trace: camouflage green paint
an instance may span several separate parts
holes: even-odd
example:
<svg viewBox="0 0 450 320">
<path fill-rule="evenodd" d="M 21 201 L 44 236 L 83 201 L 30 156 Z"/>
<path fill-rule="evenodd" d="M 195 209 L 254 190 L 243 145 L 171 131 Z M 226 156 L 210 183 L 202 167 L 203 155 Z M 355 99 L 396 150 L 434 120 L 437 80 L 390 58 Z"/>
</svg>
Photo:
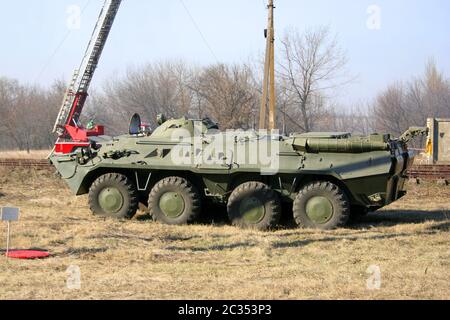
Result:
<svg viewBox="0 0 450 320">
<path fill-rule="evenodd" d="M 279 193 L 284 200 L 292 201 L 303 184 L 315 180 L 328 180 L 340 185 L 348 194 L 351 204 L 371 208 L 379 208 L 387 205 L 405 195 L 406 170 L 412 165 L 414 154 L 407 151 L 406 142 L 398 139 L 391 139 L 389 135 L 353 136 L 347 133 L 323 133 L 295 134 L 288 137 L 254 132 L 239 132 L 227 133 L 218 131 L 214 124 L 207 121 L 197 122 L 184 118 L 165 122 L 151 135 L 126 135 L 109 139 L 101 139 L 96 142 L 97 150 L 86 148 L 69 155 L 54 154 L 49 158 L 73 192 L 78 195 L 87 193 L 92 182 L 101 174 L 113 172 L 125 174 L 135 182 L 141 193 L 148 194 L 155 183 L 164 177 L 178 175 L 186 177 L 194 183 L 204 196 L 224 203 L 235 187 L 247 181 L 258 180 L 266 183 Z M 276 168 L 264 168 L 259 164 L 247 160 L 253 156 L 254 145 L 267 143 L 276 150 Z M 326 219 L 329 210 L 323 200 L 312 206 L 320 206 L 323 213 L 317 219 Z M 223 153 L 207 149 L 216 143 L 224 143 L 228 148 Z M 167 208 L 168 215 L 176 215 L 182 206 L 181 202 L 173 208 Z M 178 152 L 184 160 L 190 161 L 175 163 L 173 159 Z M 195 162 L 195 156 L 202 157 L 209 161 Z"/>
</svg>

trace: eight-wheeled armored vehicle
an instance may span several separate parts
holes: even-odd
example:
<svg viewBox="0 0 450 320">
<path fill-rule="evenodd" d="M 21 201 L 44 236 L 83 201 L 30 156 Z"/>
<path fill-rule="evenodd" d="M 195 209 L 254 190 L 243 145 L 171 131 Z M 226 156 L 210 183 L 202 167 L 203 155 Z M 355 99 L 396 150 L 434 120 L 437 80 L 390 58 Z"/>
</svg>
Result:
<svg viewBox="0 0 450 320">
<path fill-rule="evenodd" d="M 115 138 L 106 138 L 104 127 L 91 123 L 84 128 L 80 119 L 88 94 L 88 90 L 122 1 L 118 0 L 105 0 L 81 65 L 75 72 L 56 120 L 53 132 L 59 136 L 50 160 L 76 195 L 89 194 L 90 207 L 96 215 L 120 218 L 134 217 L 140 203 L 147 204 L 153 219 L 170 224 L 182 224 L 195 221 L 200 213 L 203 204 L 209 200 L 226 204 L 231 221 L 238 226 L 266 229 L 274 227 L 280 219 L 282 202 L 293 202 L 293 217 L 300 226 L 329 229 L 345 225 L 350 216 L 378 209 L 404 196 L 407 170 L 413 162 L 413 154 L 408 151 L 407 142 L 413 136 L 425 131 L 419 128 L 412 129 L 399 139 L 393 139 L 388 135 L 353 136 L 348 133 L 316 133 L 281 135 L 275 132 L 253 131 L 220 132 L 217 125 L 210 120 L 174 119 L 167 121 L 161 115 L 160 126 L 152 133 L 142 128 L 140 116 L 136 115 L 132 118 L 129 134 Z M 267 53 L 273 50 L 273 20 L 269 18 L 270 27 Z M 271 128 L 274 128 L 274 89 L 272 80 L 271 93 Z M 265 72 L 266 82 L 274 72 Z M 269 6 L 273 11 L 273 0 Z"/>
<path fill-rule="evenodd" d="M 414 159 L 413 153 L 408 151 L 407 142 L 415 135 L 425 133 L 427 129 L 413 128 L 397 140 L 385 134 L 375 134 L 367 136 L 353 136 L 349 133 L 315 133 L 284 135 L 260 131 L 240 131 L 220 132 L 216 124 L 209 119 L 199 120 L 182 119 L 160 120 L 161 125 L 151 134 L 140 130 L 140 117 L 135 115 L 132 121 L 129 134 L 114 138 L 98 137 L 92 138 L 89 146 L 79 146 L 67 153 L 55 151 L 49 158 L 76 196 L 89 193 L 90 206 L 95 215 L 122 218 L 132 218 L 136 213 L 139 203 L 147 204 L 151 215 L 155 220 L 170 224 L 184 224 L 198 220 L 203 204 L 209 200 L 227 205 L 230 219 L 234 225 L 265 230 L 276 226 L 280 218 L 282 202 L 293 202 L 293 217 L 299 226 L 326 229 L 345 226 L 352 214 L 356 215 L 381 208 L 401 198 L 406 194 L 405 186 L 407 171 Z"/>
</svg>

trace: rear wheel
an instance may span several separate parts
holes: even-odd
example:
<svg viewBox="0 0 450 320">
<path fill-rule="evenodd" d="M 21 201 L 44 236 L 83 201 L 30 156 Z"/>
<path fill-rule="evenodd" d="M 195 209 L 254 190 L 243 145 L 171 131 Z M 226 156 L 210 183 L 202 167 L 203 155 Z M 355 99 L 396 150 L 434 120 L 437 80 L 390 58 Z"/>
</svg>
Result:
<svg viewBox="0 0 450 320">
<path fill-rule="evenodd" d="M 308 228 L 312 228 L 324 230 L 329 230 L 345 226 L 348 222 L 350 214 L 350 208 L 348 198 L 343 190 L 331 182 L 315 182 L 307 185 L 299 192 L 294 202 L 293 210 L 295 222 L 301 227 Z"/>
<path fill-rule="evenodd" d="M 281 213 L 281 207 L 279 199 L 276 193 L 267 185 L 259 182 L 247 182 L 237 187 L 230 196 L 228 203 L 228 214 L 233 225 L 245 228 L 249 228 L 261 230 L 267 230 L 276 227 L 280 219 Z"/>
<path fill-rule="evenodd" d="M 193 222 L 197 219 L 201 211 L 201 197 L 197 189 L 186 179 L 179 177 L 168 177 L 157 183 L 152 190 L 149 197 L 149 207 L 152 218 L 156 221 L 171 225 L 181 225 Z"/>
<path fill-rule="evenodd" d="M 91 211 L 97 216 L 121 219 L 125 218 L 130 219 L 136 214 L 139 203 L 139 197 L 135 186 L 126 176 L 119 174 L 111 173 L 99 177 L 91 186 L 89 194 L 89 202 Z"/>
</svg>

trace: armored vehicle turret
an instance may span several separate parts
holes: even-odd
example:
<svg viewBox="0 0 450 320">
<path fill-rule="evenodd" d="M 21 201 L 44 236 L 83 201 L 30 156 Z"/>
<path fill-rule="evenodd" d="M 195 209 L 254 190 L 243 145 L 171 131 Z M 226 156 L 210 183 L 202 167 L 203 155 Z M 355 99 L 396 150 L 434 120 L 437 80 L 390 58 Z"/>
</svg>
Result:
<svg viewBox="0 0 450 320">
<path fill-rule="evenodd" d="M 278 224 L 282 211 L 282 202 L 293 203 L 293 212 L 287 212 L 300 227 L 330 229 L 345 226 L 351 216 L 377 210 L 403 197 L 406 193 L 407 170 L 413 164 L 414 154 L 407 149 L 409 139 L 427 131 L 421 128 L 414 128 L 397 140 L 386 134 L 375 134 L 367 136 L 355 136 L 349 133 L 316 133 L 281 135 L 274 132 L 252 131 L 233 131 L 221 132 L 216 124 L 210 120 L 173 119 L 165 121 L 164 117 L 160 117 L 160 126 L 152 133 L 142 130 L 139 115 L 134 115 L 129 133 L 115 138 L 94 137 L 89 144 L 53 153 L 50 160 L 75 195 L 89 194 L 89 205 L 94 214 L 102 217 L 131 218 L 136 214 L 140 202 L 145 204 L 154 220 L 167 224 L 178 225 L 197 221 L 206 202 L 226 205 L 231 223 L 240 227 L 264 230 L 273 228 Z"/>
</svg>

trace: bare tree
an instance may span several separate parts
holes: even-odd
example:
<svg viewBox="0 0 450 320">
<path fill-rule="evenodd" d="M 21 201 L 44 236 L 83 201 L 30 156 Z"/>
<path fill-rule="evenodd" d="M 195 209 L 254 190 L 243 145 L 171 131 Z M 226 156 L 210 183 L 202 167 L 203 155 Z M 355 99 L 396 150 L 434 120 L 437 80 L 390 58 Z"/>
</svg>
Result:
<svg viewBox="0 0 450 320">
<path fill-rule="evenodd" d="M 239 65 L 229 66 L 218 64 L 204 69 L 199 75 L 195 82 L 191 85 L 191 89 L 201 98 L 203 114 L 208 116 L 219 122 L 223 129 L 236 128 L 248 129 L 254 126 L 260 99 L 254 82 L 253 71 L 248 65 Z"/>
<path fill-rule="evenodd" d="M 60 106 L 64 90 L 60 82 L 54 83 L 56 84 L 47 90 L 33 86 L 28 86 L 20 85 L 17 81 L 4 78 L 0 80 L 0 149 L 17 149 L 21 150 L 40 149 L 50 148 L 53 144 L 55 138 L 52 133 L 52 128 Z"/>
<path fill-rule="evenodd" d="M 409 118 L 408 116 L 409 108 L 406 102 L 406 92 L 405 85 L 401 83 L 396 83 L 391 85 L 376 98 L 375 107 L 373 111 L 375 122 L 375 128 L 380 131 L 383 131 L 398 135 L 408 126 Z"/>
<path fill-rule="evenodd" d="M 94 118 L 99 122 L 107 125 L 107 131 L 111 134 L 117 134 L 126 131 L 129 119 L 134 112 L 140 113 L 144 120 L 148 121 L 152 127 L 156 126 L 156 115 L 162 113 L 169 117 L 177 118 L 183 116 L 188 116 L 201 118 L 210 117 L 217 121 L 225 128 L 247 128 L 252 127 L 257 115 L 257 107 L 260 102 L 252 70 L 247 64 L 230 66 L 221 65 L 199 68 L 187 64 L 183 62 L 164 62 L 162 63 L 150 64 L 138 69 L 130 69 L 124 77 L 111 80 L 105 85 L 103 92 L 92 94 L 87 110 L 87 118 Z"/>
<path fill-rule="evenodd" d="M 286 33 L 282 41 L 282 58 L 279 67 L 279 78 L 281 78 L 281 83 L 285 83 L 287 92 L 291 95 L 291 99 L 292 103 L 290 112 L 294 117 L 298 119 L 297 124 L 300 130 L 305 132 L 313 130 L 316 122 L 326 114 L 327 96 L 331 91 L 345 84 L 349 81 L 348 77 L 345 71 L 347 63 L 347 59 L 346 55 L 339 46 L 335 36 L 333 38 L 328 27 L 322 27 L 314 30 L 309 30 L 301 34 L 296 31 L 290 31 Z"/>
<path fill-rule="evenodd" d="M 377 96 L 372 108 L 372 112 L 374 121 L 374 126 L 377 130 L 387 132 L 398 135 L 405 131 L 410 126 L 424 125 L 427 118 L 434 117 L 450 117 L 450 84 L 439 71 L 434 61 L 430 59 L 426 66 L 425 72 L 421 77 L 405 83 L 396 83 L 391 85 Z"/>
<path fill-rule="evenodd" d="M 89 103 L 87 116 L 107 125 L 108 132 L 115 134 L 126 131 L 130 117 L 137 112 L 152 126 L 156 126 L 157 114 L 163 113 L 170 117 L 179 117 L 190 114 L 194 97 L 188 85 L 192 80 L 193 70 L 182 62 L 163 62 L 155 64 L 149 64 L 142 68 L 129 69 L 124 78 L 111 80 L 105 85 L 102 93 L 95 94 Z"/>
<path fill-rule="evenodd" d="M 17 102 L 20 92 L 19 85 L 17 81 L 5 78 L 0 78 L 0 129 L 1 145 L 2 149 L 10 148 L 15 145 L 19 145 L 20 143 L 13 127 L 17 122 L 16 118 L 13 111 L 13 107 Z"/>
<path fill-rule="evenodd" d="M 372 123 L 371 119 L 368 113 L 368 108 L 361 104 L 359 104 L 352 107 L 345 111 L 338 112 L 333 110 L 342 110 L 343 108 L 336 107 L 325 116 L 322 120 L 320 124 L 322 128 L 321 130 L 328 130 L 339 132 L 350 132 L 350 133 L 366 135 L 373 132 Z"/>
</svg>

